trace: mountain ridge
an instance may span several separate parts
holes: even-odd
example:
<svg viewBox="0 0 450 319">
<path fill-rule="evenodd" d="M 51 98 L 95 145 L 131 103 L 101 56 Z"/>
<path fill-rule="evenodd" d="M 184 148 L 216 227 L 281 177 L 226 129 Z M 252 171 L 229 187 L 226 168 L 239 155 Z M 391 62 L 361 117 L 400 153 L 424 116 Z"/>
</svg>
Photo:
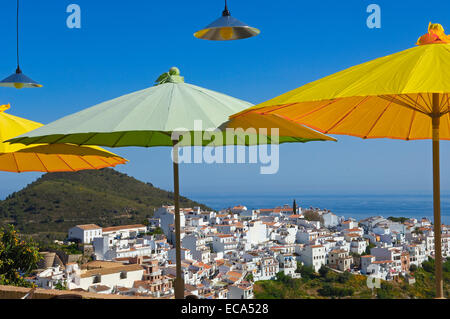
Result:
<svg viewBox="0 0 450 319">
<path fill-rule="evenodd" d="M 0 225 L 10 223 L 14 224 L 21 233 L 31 235 L 40 241 L 45 240 L 64 239 L 67 234 L 67 230 L 77 224 L 84 224 L 95 223 L 102 227 L 141 223 L 153 215 L 153 210 L 163 205 L 173 205 L 173 192 L 166 191 L 155 187 L 150 183 L 145 183 L 113 169 L 107 168 L 99 170 L 89 170 L 77 172 L 49 173 L 42 176 L 19 191 L 11 194 L 0 202 Z M 211 208 L 182 196 L 180 196 L 180 207 L 187 207 L 199 206 L 206 210 Z"/>
</svg>

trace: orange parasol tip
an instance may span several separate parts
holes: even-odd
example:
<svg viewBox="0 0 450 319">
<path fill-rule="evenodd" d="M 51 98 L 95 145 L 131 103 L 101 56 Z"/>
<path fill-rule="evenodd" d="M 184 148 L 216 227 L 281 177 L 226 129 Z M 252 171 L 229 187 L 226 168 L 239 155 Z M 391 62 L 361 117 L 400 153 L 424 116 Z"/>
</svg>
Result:
<svg viewBox="0 0 450 319">
<path fill-rule="evenodd" d="M 434 24 L 430 22 L 428 28 L 428 33 L 420 37 L 417 42 L 416 45 L 425 45 L 429 44 L 446 43 L 450 43 L 450 36 L 446 35 L 444 29 L 441 24 L 435 23 Z"/>
<path fill-rule="evenodd" d="M 4 105 L 0 105 L 0 112 L 4 112 L 4 111 L 9 109 L 10 108 L 10 104 L 6 104 Z"/>
</svg>

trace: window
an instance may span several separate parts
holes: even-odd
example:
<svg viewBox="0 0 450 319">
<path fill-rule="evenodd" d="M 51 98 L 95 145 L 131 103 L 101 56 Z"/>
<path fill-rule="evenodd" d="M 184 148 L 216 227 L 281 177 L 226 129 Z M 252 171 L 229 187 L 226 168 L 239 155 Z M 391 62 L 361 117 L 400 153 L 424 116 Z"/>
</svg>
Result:
<svg viewBox="0 0 450 319">
<path fill-rule="evenodd" d="M 101 283 L 101 275 L 95 275 L 93 281 L 94 285 L 96 283 Z"/>
<path fill-rule="evenodd" d="M 120 274 L 120 279 L 126 279 L 127 277 L 127 272 L 126 271 L 122 271 Z"/>
</svg>

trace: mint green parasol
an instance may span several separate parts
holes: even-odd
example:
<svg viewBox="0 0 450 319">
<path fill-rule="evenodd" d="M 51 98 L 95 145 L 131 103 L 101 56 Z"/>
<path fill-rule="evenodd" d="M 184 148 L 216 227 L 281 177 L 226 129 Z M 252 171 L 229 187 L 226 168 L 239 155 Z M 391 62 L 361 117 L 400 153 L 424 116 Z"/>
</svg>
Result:
<svg viewBox="0 0 450 319">
<path fill-rule="evenodd" d="M 94 145 L 112 147 L 139 146 L 143 147 L 164 146 L 173 146 L 171 135 L 174 131 L 184 131 L 191 136 L 190 140 L 185 138 L 179 145 L 212 146 L 220 146 L 228 143 L 224 140 L 208 139 L 211 133 L 204 130 L 226 127 L 229 116 L 252 106 L 251 103 L 220 93 L 193 85 L 185 83 L 177 68 L 172 68 L 170 72 L 162 75 L 158 80 L 158 85 L 104 102 L 71 115 L 62 118 L 12 140 L 24 144 L 51 143 L 70 143 L 80 145 Z M 332 140 L 332 138 L 297 124 L 305 132 L 303 137 L 290 137 L 288 131 L 284 136 L 280 136 L 280 143 L 291 142 L 305 142 L 315 140 Z M 197 122 L 201 121 L 204 137 L 200 142 L 194 139 L 194 132 L 198 132 Z M 240 137 L 230 144 L 246 145 L 255 143 Z"/>
</svg>

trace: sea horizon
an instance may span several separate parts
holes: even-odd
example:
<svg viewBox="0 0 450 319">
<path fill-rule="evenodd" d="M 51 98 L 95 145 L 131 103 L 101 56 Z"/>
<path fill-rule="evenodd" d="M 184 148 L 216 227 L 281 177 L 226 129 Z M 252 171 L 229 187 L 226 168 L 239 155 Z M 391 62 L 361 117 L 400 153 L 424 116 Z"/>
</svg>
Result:
<svg viewBox="0 0 450 319">
<path fill-rule="evenodd" d="M 304 208 L 311 208 L 327 209 L 339 216 L 350 217 L 359 220 L 372 216 L 395 217 L 403 217 L 419 219 L 425 217 L 433 221 L 433 199 L 432 194 L 375 194 L 371 195 L 361 194 L 322 194 L 318 195 L 310 194 L 299 195 L 263 194 L 228 194 L 219 196 L 212 194 L 192 194 L 187 195 L 189 198 L 208 206 L 216 210 L 220 210 L 237 205 L 245 205 L 248 209 L 271 208 L 287 204 L 292 206 L 294 198 L 298 206 Z M 441 215 L 442 223 L 446 224 L 450 224 L 450 194 L 441 195 Z"/>
</svg>

